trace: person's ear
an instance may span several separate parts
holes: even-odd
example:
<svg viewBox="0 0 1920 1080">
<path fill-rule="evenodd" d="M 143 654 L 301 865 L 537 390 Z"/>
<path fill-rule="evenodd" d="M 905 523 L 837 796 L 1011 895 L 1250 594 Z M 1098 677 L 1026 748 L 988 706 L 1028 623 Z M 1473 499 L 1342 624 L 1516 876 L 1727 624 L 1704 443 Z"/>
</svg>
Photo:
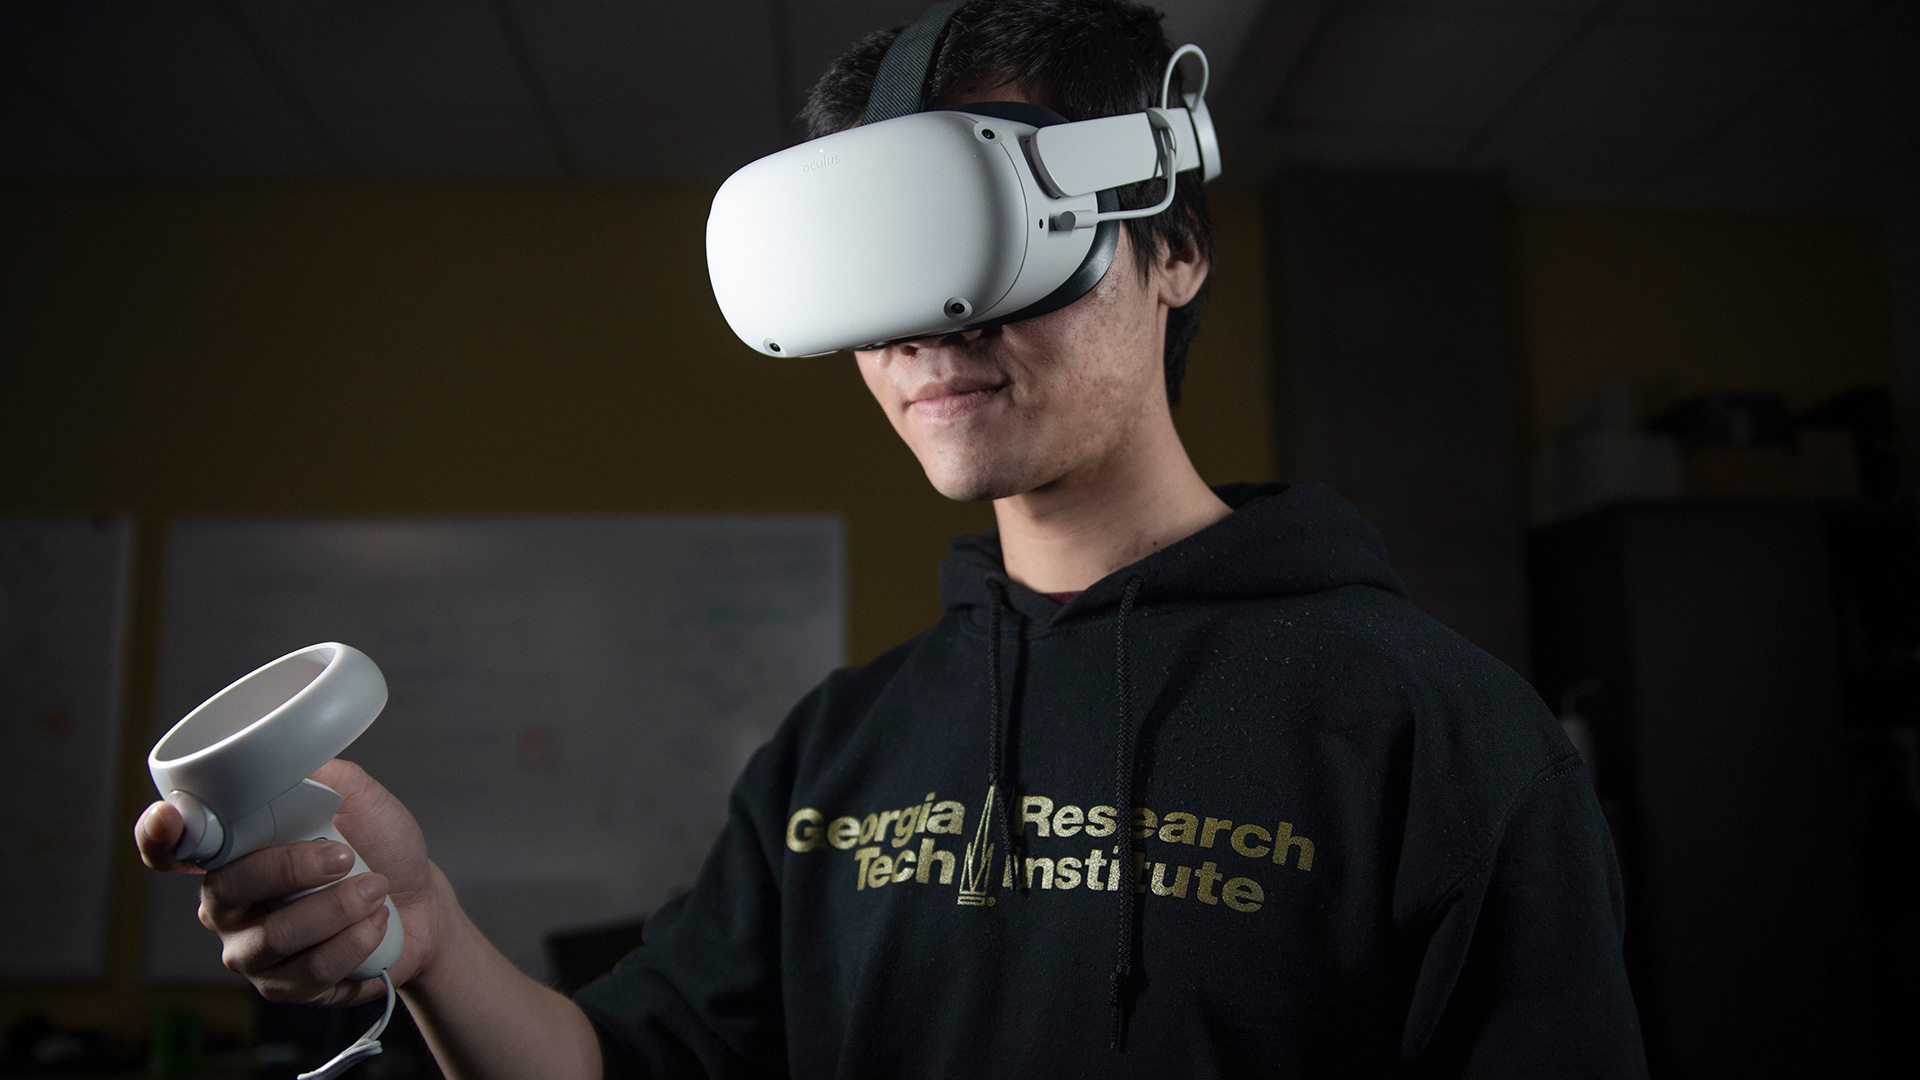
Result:
<svg viewBox="0 0 1920 1080">
<path fill-rule="evenodd" d="M 1158 299 L 1169 308 L 1183 307 L 1198 294 L 1210 271 L 1210 263 L 1194 238 L 1188 238 L 1182 241 L 1170 242 L 1163 248 L 1157 261 L 1155 277 L 1158 284 Z"/>
</svg>

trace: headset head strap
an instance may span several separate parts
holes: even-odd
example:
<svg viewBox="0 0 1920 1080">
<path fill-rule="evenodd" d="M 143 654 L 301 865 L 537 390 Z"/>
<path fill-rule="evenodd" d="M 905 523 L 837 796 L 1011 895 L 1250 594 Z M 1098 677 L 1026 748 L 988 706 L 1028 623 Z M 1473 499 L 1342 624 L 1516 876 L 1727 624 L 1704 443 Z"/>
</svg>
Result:
<svg viewBox="0 0 1920 1080">
<path fill-rule="evenodd" d="M 899 32 L 885 54 L 876 72 L 863 118 L 863 124 L 871 124 L 924 110 L 926 86 L 937 46 L 950 18 L 965 0 L 944 0 L 930 5 L 914 22 Z"/>
</svg>

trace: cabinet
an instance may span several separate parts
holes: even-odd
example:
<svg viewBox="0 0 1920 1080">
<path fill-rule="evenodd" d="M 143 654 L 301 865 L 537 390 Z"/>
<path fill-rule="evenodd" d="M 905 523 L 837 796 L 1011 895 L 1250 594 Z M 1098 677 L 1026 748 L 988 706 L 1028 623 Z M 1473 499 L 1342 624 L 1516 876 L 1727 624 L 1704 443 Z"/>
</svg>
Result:
<svg viewBox="0 0 1920 1080">
<path fill-rule="evenodd" d="M 1586 728 L 1594 781 L 1615 833 L 1628 895 L 1627 950 L 1656 1077 L 1865 1075 L 1873 1068 L 1861 952 L 1860 897 L 1848 777 L 1848 681 L 1835 570 L 1834 510 L 1817 503 L 1664 502 L 1612 506 L 1535 532 L 1529 554 L 1536 683 L 1567 722 Z"/>
</svg>

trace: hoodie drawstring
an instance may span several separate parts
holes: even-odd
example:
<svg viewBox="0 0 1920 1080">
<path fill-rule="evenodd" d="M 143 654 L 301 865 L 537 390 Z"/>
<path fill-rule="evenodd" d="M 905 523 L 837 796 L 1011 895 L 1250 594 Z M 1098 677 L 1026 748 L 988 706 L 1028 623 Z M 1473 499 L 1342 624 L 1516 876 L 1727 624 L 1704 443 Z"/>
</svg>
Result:
<svg viewBox="0 0 1920 1080">
<path fill-rule="evenodd" d="M 1001 626 L 1003 599 L 998 587 L 989 582 L 991 604 L 988 673 L 991 698 L 989 724 L 989 783 L 995 804 L 992 809 L 1000 818 L 1001 841 L 1007 866 L 1013 867 L 1015 858 L 1004 772 L 1005 750 L 1001 663 Z M 987 858 L 986 871 L 991 874 L 991 859 Z M 1013 872 L 1010 877 L 1018 884 L 1019 875 Z"/>
<path fill-rule="evenodd" d="M 1125 996 L 1132 977 L 1132 942 L 1139 916 L 1137 870 L 1133 854 L 1132 805 L 1136 750 L 1130 647 L 1131 619 L 1144 577 L 1134 576 L 1127 580 L 1116 619 L 1116 675 L 1118 698 L 1115 803 L 1120 839 L 1111 873 L 1124 875 L 1119 898 L 1115 965 L 1110 977 L 1111 1046 L 1118 1051 L 1124 1047 Z M 1000 817 L 1000 837 L 1009 878 L 1018 892 L 1021 876 L 1018 871 L 1005 774 L 1006 740 L 1004 707 L 1002 699 L 1001 634 L 1003 599 L 998 588 L 990 584 L 988 679 L 990 696 L 989 721 L 989 783 L 993 798 L 992 811 Z"/>
<path fill-rule="evenodd" d="M 1116 621 L 1117 648 L 1116 673 L 1119 700 L 1115 803 L 1122 842 L 1115 867 L 1109 872 L 1120 873 L 1124 865 L 1125 881 L 1120 891 L 1115 966 L 1110 980 L 1111 1045 L 1114 1050 L 1123 1049 L 1125 1004 L 1124 995 L 1131 979 L 1132 941 L 1139 912 L 1135 901 L 1137 869 L 1133 853 L 1132 797 L 1135 766 L 1135 735 L 1133 715 L 1130 646 L 1130 620 L 1143 577 L 1129 578 L 1122 596 Z"/>
</svg>

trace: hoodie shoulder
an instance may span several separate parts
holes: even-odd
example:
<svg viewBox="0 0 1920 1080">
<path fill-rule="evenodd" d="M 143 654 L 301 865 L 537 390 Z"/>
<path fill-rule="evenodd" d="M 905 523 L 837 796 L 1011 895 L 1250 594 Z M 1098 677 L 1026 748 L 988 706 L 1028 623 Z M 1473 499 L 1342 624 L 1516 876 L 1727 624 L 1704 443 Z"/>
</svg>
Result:
<svg viewBox="0 0 1920 1080">
<path fill-rule="evenodd" d="M 1404 599 L 1371 589 L 1342 589 L 1322 598 L 1325 608 L 1316 630 L 1322 651 L 1345 657 L 1344 669 L 1372 673 L 1346 688 L 1347 722 L 1366 725 L 1400 745 L 1408 829 L 1399 900 L 1407 913 L 1428 909 L 1499 844 L 1510 817 L 1543 779 L 1579 768 L 1578 757 L 1554 715 L 1529 682 L 1511 668 Z"/>
<path fill-rule="evenodd" d="M 1412 600 L 1372 590 L 1340 590 L 1353 615 L 1340 630 L 1343 635 L 1378 649 L 1380 661 L 1411 686 L 1433 707 L 1474 713 L 1507 712 L 1555 722 L 1533 686 L 1515 670 L 1418 607 Z"/>
<path fill-rule="evenodd" d="M 1528 773 L 1572 751 L 1554 716 L 1530 683 L 1513 669 L 1399 595 L 1364 587 L 1343 587 L 1314 598 L 1319 611 L 1314 632 L 1322 650 L 1346 654 L 1345 668 L 1373 673 L 1367 680 L 1392 694 L 1416 725 L 1432 730 L 1485 764 L 1510 759 Z"/>
</svg>

